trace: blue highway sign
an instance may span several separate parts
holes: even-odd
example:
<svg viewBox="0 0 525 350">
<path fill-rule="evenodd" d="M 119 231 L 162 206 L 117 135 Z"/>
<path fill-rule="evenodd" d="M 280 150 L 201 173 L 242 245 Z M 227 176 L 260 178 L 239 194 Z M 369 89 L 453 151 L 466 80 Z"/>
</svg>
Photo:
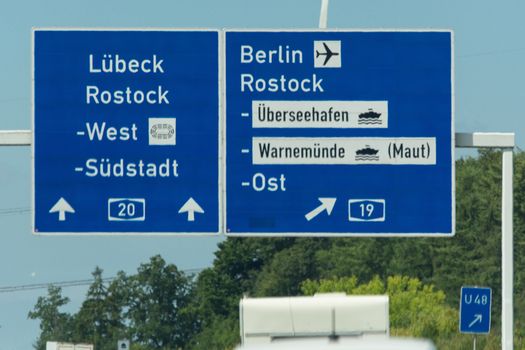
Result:
<svg viewBox="0 0 525 350">
<path fill-rule="evenodd" d="M 453 49 L 452 31 L 231 31 L 225 32 L 226 71 L 226 215 L 226 233 L 232 235 L 410 235 L 454 235 L 454 210 Z"/>
<path fill-rule="evenodd" d="M 487 334 L 490 332 L 491 314 L 491 289 L 486 287 L 462 287 L 461 290 L 460 313 L 460 333 Z"/>
<path fill-rule="evenodd" d="M 33 31 L 34 127 L 33 153 L 34 157 L 34 233 L 220 233 L 219 166 L 219 35 L 217 31 L 201 30 L 127 30 L 37 29 Z"/>
</svg>

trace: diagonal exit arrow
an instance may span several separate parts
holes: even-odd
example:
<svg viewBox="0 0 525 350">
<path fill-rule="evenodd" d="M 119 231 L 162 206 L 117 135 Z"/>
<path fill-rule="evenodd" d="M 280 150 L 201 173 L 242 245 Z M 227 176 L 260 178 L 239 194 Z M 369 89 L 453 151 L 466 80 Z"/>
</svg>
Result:
<svg viewBox="0 0 525 350">
<path fill-rule="evenodd" d="M 470 328 L 475 324 L 478 322 L 481 323 L 482 319 L 482 315 L 480 314 L 475 314 L 475 317 L 473 321 L 469 324 L 468 328 Z"/>
<path fill-rule="evenodd" d="M 320 205 L 311 211 L 306 214 L 305 217 L 307 221 L 310 221 L 321 213 L 326 210 L 327 214 L 330 215 L 335 205 L 337 198 L 333 197 L 320 197 L 318 198 L 321 203 L 321 205 Z"/>
</svg>

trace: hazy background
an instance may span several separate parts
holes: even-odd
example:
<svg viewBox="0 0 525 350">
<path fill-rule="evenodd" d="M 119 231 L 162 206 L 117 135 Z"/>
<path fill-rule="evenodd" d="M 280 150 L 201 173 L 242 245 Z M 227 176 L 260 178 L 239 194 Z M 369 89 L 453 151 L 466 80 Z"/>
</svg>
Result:
<svg viewBox="0 0 525 350">
<path fill-rule="evenodd" d="M 0 147 L 0 350 L 29 350 L 38 334 L 38 323 L 27 319 L 27 313 L 34 305 L 38 296 L 47 294 L 45 289 L 29 291 L 5 292 L 5 287 L 42 283 L 88 279 L 97 264 L 105 270 L 105 277 L 114 276 L 120 269 L 132 274 L 141 262 L 146 262 L 153 254 L 159 254 L 182 269 L 199 269 L 211 265 L 216 244 L 223 238 L 213 237 L 39 237 L 31 235 L 31 218 L 30 147 Z M 517 147 L 523 147 L 525 136 L 521 131 L 525 115 L 521 104 L 525 101 L 524 68 L 525 2 L 517 0 L 494 1 L 450 0 L 425 1 L 421 0 L 330 0 L 328 28 L 440 28 L 453 29 L 455 34 L 456 130 L 465 132 L 482 131 L 516 132 Z M 46 26 L 95 27 L 257 28 L 317 28 L 321 0 L 170 0 L 148 1 L 126 0 L 94 0 L 86 1 L 64 0 L 19 0 L 0 3 L 0 130 L 31 129 L 30 75 L 31 27 Z M 87 286 L 64 288 L 64 294 L 72 299 L 69 310 L 76 311 L 84 296 Z"/>
</svg>

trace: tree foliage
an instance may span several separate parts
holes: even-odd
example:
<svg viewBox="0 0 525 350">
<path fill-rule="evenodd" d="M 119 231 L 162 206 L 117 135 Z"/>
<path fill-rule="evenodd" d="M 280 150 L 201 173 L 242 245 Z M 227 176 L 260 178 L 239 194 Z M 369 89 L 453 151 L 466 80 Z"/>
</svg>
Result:
<svg viewBox="0 0 525 350">
<path fill-rule="evenodd" d="M 388 277 L 386 284 L 377 276 L 366 283 L 358 284 L 358 280 L 355 276 L 329 279 L 317 281 L 307 280 L 302 283 L 301 290 L 306 295 L 312 295 L 316 293 L 337 292 L 344 292 L 348 295 L 371 295 L 384 294 L 389 296 L 391 334 L 396 335 L 406 335 L 436 339 L 440 337 L 450 337 L 458 330 L 457 311 L 445 304 L 445 294 L 441 291 L 436 291 L 432 285 L 424 285 L 419 279 L 402 276 L 396 276 Z"/>
<path fill-rule="evenodd" d="M 60 311 L 60 308 L 69 302 L 69 298 L 61 296 L 61 288 L 50 285 L 48 288 L 48 295 L 45 297 L 39 297 L 35 305 L 33 310 L 29 312 L 28 317 L 31 319 L 39 319 L 41 332 L 39 337 L 34 345 L 35 349 L 40 350 L 45 350 L 46 346 L 46 341 L 50 339 L 69 339 L 71 336 L 71 316 L 68 314 Z"/>
<path fill-rule="evenodd" d="M 139 343 L 148 345 L 153 349 L 161 349 L 178 348 L 183 346 L 192 330 L 192 324 L 191 317 L 184 311 L 190 299 L 191 284 L 189 278 L 179 271 L 175 265 L 166 263 L 160 256 L 153 256 L 148 264 L 142 264 L 139 268 L 137 274 L 129 279 L 130 294 L 127 315 L 130 322 L 129 326 L 130 332 L 134 335 L 133 340 Z"/>
<path fill-rule="evenodd" d="M 60 312 L 59 308 L 70 300 L 61 296 L 60 288 L 49 286 L 48 296 L 39 298 L 33 310 L 29 314 L 30 318 L 40 320 L 41 335 L 34 346 L 38 350 L 45 349 L 45 341 L 63 341 L 94 344 L 97 350 L 114 350 L 118 339 L 128 338 L 134 343 L 134 349 L 182 349 L 194 331 L 194 318 L 188 309 L 193 283 L 191 277 L 183 275 L 174 264 L 168 264 L 159 256 L 153 256 L 149 262 L 141 265 L 135 275 L 127 276 L 121 271 L 107 287 L 102 276 L 103 270 L 97 267 L 93 273 L 93 281 L 78 312 L 73 315 Z"/>
</svg>

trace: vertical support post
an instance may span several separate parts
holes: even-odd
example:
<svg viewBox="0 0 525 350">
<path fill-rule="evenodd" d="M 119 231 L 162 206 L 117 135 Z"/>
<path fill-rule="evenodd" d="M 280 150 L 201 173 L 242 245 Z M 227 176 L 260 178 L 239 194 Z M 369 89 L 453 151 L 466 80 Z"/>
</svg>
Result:
<svg viewBox="0 0 525 350">
<path fill-rule="evenodd" d="M 328 9 L 329 0 L 322 0 L 319 23 L 319 28 L 324 29 L 328 28 L 327 27 L 327 23 Z"/>
<path fill-rule="evenodd" d="M 476 335 L 474 335 L 473 340 L 473 350 L 476 350 L 476 343 L 477 339 Z"/>
<path fill-rule="evenodd" d="M 513 350 L 513 251 L 513 148 L 504 148 L 502 156 L 502 350 Z"/>
</svg>

